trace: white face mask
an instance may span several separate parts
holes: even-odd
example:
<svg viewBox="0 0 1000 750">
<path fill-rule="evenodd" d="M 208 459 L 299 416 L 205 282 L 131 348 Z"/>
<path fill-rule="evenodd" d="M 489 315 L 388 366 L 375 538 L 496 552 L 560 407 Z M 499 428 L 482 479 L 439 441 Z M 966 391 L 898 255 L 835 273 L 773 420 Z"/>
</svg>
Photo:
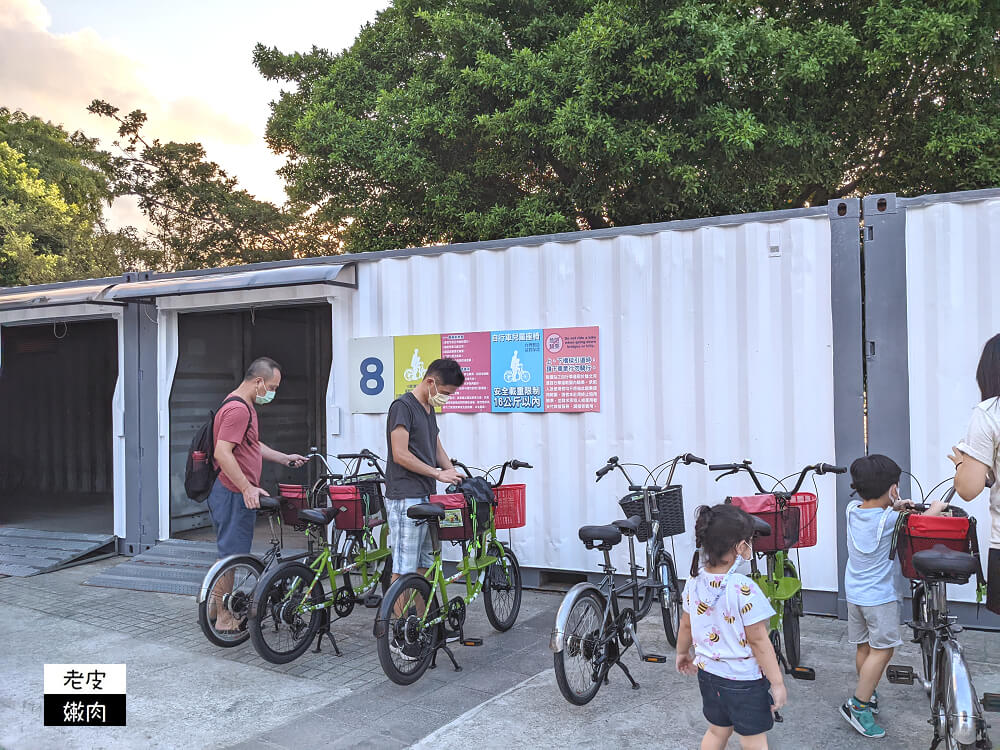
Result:
<svg viewBox="0 0 1000 750">
<path fill-rule="evenodd" d="M 731 570 L 740 574 L 749 575 L 751 568 L 751 562 L 753 555 L 752 547 L 746 543 L 741 543 L 740 547 L 744 549 L 744 553 L 738 553 Z M 747 557 L 743 556 L 746 553 Z"/>
<path fill-rule="evenodd" d="M 449 394 L 441 393 L 438 389 L 435 382 L 435 394 L 429 397 L 429 401 L 432 406 L 439 408 L 443 407 L 447 403 L 450 398 Z"/>
</svg>

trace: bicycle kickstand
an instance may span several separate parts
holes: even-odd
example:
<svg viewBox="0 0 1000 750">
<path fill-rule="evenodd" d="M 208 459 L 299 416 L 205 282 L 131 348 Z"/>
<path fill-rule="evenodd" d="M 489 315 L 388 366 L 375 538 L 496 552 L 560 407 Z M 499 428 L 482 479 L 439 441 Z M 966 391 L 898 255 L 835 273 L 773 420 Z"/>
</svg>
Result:
<svg viewBox="0 0 1000 750">
<path fill-rule="evenodd" d="M 318 632 L 317 633 L 316 646 L 312 653 L 320 653 L 322 639 L 325 634 L 328 637 L 334 649 L 336 656 L 340 657 L 343 655 L 338 645 L 330 627 L 330 620 L 328 610 L 324 610 L 324 619 Z"/>
<path fill-rule="evenodd" d="M 435 649 L 434 655 L 432 657 L 430 668 L 436 668 L 436 659 L 438 651 L 444 651 L 451 661 L 455 672 L 462 671 L 462 667 L 458 663 L 451 649 L 442 641 Z"/>
<path fill-rule="evenodd" d="M 630 682 L 633 690 L 637 690 L 640 689 L 640 685 L 635 681 L 626 665 L 619 660 L 616 663 L 623 671 Z"/>
</svg>

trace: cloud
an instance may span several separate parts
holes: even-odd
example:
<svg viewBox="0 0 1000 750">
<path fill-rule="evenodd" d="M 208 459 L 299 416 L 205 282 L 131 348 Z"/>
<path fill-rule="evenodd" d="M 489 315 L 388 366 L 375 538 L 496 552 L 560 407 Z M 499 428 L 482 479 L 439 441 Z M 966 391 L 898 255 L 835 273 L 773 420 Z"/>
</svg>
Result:
<svg viewBox="0 0 1000 750">
<path fill-rule="evenodd" d="M 283 186 L 274 171 L 281 163 L 268 151 L 263 140 L 263 122 L 259 133 L 205 97 L 186 95 L 163 100 L 152 91 L 146 81 L 156 77 L 143 62 L 123 52 L 88 28 L 62 35 L 50 32 L 51 16 L 39 0 L 0 0 L 0 105 L 62 124 L 69 132 L 79 129 L 100 139 L 107 148 L 117 135 L 113 121 L 86 113 L 86 107 L 94 98 L 107 100 L 125 112 L 140 108 L 150 117 L 144 132 L 163 141 L 202 141 L 210 159 L 216 160 L 246 188 L 266 199 L 282 202 Z"/>
</svg>

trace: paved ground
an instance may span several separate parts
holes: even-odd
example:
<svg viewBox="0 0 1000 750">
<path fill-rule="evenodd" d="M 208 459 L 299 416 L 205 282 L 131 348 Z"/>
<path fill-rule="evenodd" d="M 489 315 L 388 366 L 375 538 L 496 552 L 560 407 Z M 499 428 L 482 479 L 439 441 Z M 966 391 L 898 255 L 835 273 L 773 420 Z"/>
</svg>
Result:
<svg viewBox="0 0 1000 750">
<path fill-rule="evenodd" d="M 480 602 L 471 606 L 467 633 L 485 638 L 481 648 L 459 648 L 460 674 L 444 664 L 407 689 L 389 683 L 380 669 L 371 635 L 373 610 L 360 609 L 334 626 L 344 657 L 336 658 L 328 648 L 281 667 L 260 660 L 249 644 L 225 651 L 208 644 L 197 627 L 195 601 L 190 597 L 80 586 L 80 582 L 117 561 L 107 560 L 36 577 L 0 579 L 0 745 L 7 750 L 81 748 L 229 748 L 277 750 L 307 747 L 418 747 L 451 748 L 569 747 L 696 748 L 704 728 L 696 682 L 676 674 L 671 666 L 640 664 L 632 655 L 630 667 L 643 688 L 632 692 L 619 672 L 588 707 L 573 707 L 562 699 L 555 684 L 547 638 L 561 595 L 526 591 L 518 624 L 506 635 L 489 628 Z M 835 709 L 852 688 L 853 661 L 843 622 L 811 617 L 803 621 L 803 659 L 820 673 L 816 683 L 791 683 L 786 721 L 769 735 L 773 748 L 861 748 L 870 746 L 839 718 Z M 70 662 L 128 664 L 128 727 L 64 730 L 42 726 L 42 664 Z M 920 748 L 930 746 L 925 701 L 920 688 L 885 685 L 882 691 L 882 718 L 890 736 L 877 745 L 883 748 Z M 1000 691 L 1000 634 L 966 632 L 962 637 L 980 690 Z M 648 649 L 669 650 L 652 617 L 640 627 Z M 916 665 L 916 651 L 909 644 L 894 661 Z M 994 734 L 1000 740 L 1000 719 Z"/>
</svg>

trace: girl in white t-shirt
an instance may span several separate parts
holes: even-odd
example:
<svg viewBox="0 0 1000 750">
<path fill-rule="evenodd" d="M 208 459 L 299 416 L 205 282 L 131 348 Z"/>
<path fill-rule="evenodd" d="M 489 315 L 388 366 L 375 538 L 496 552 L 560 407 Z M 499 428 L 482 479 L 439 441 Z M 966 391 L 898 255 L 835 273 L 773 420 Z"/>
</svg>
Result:
<svg viewBox="0 0 1000 750">
<path fill-rule="evenodd" d="M 990 498 L 991 531 L 987 573 L 988 583 L 986 606 L 992 612 L 1000 614 L 1000 482 L 995 481 L 1000 472 L 1000 333 L 986 342 L 978 366 L 976 376 L 982 400 L 973 410 L 966 438 L 953 448 L 953 453 L 949 457 L 956 466 L 955 486 L 957 494 L 969 502 L 979 496 L 986 487 L 991 487 Z"/>
<path fill-rule="evenodd" d="M 776 656 L 768 635 L 770 618 L 776 613 L 755 582 L 739 570 L 752 559 L 753 518 L 743 510 L 729 503 L 698 508 L 695 526 L 697 553 L 682 597 L 684 611 L 677 643 L 676 669 L 683 674 L 698 676 L 703 702 L 703 713 L 710 725 L 701 743 L 701 750 L 722 750 L 735 731 L 744 750 L 767 749 L 766 732 L 773 727 L 773 710 L 779 710 L 786 702 L 786 692 Z"/>
</svg>

